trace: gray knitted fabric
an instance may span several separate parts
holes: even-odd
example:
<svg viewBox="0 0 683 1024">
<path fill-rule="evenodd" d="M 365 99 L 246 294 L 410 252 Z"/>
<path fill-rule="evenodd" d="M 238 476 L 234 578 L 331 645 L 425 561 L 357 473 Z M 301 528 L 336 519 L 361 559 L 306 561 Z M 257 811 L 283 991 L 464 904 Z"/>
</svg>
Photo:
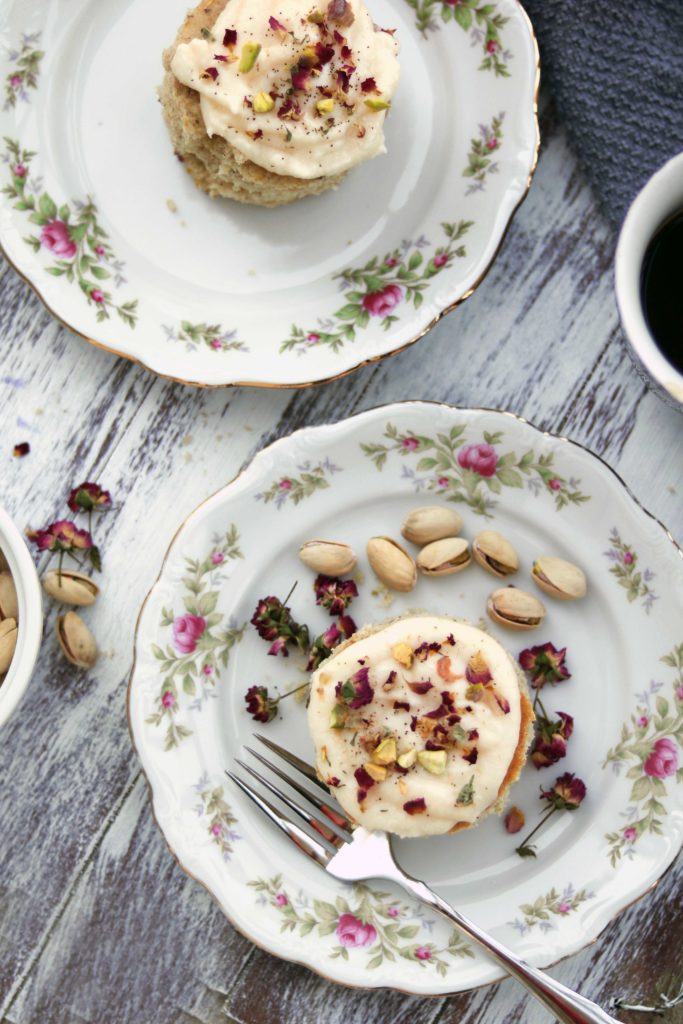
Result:
<svg viewBox="0 0 683 1024">
<path fill-rule="evenodd" d="M 654 171 L 683 148 L 683 0 L 522 0 L 537 33 L 541 55 L 542 81 L 551 88 L 577 156 L 605 214 L 616 225 L 620 224 L 632 200 Z"/>
</svg>

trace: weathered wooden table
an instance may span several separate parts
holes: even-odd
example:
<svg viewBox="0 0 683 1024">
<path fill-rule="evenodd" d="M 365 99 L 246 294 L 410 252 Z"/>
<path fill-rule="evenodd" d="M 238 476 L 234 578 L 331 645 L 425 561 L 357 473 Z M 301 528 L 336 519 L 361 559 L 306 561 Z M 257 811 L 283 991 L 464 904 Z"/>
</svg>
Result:
<svg viewBox="0 0 683 1024">
<path fill-rule="evenodd" d="M 305 391 L 195 390 L 156 379 L 147 372 L 87 345 L 60 328 L 8 267 L 0 274 L 2 472 L 0 500 L 21 528 L 61 518 L 69 485 L 97 479 L 112 491 L 119 511 L 103 518 L 97 531 L 104 553 L 103 596 L 89 617 L 104 654 L 93 672 L 80 674 L 61 658 L 54 636 L 54 610 L 49 608 L 39 665 L 24 702 L 0 736 L 0 1018 L 4 1024 L 189 1024 L 193 1022 L 397 1024 L 544 1022 L 549 1018 L 511 982 L 446 999 L 416 999 L 386 991 L 355 991 L 333 986 L 301 967 L 279 962 L 236 933 L 204 891 L 178 869 L 152 819 L 147 789 L 126 728 L 125 699 L 136 616 L 175 528 L 203 498 L 229 480 L 263 443 L 303 425 L 338 419 L 363 408 L 407 397 L 504 408 L 588 445 L 616 468 L 639 500 L 683 542 L 683 418 L 647 392 L 622 345 L 612 287 L 613 231 L 599 215 L 551 107 L 545 106 L 541 123 L 543 146 L 537 177 L 490 273 L 475 295 L 412 349 L 330 385 Z M 553 974 L 605 1005 L 613 993 L 652 1003 L 660 992 L 677 992 L 683 977 L 683 922 L 678 895 L 683 865 L 679 859 L 656 889 L 617 919 L 594 945 L 553 969 Z M 12 445 L 28 439 L 30 456 L 12 460 Z M 668 1021 L 683 1020 L 682 1007 L 669 1013 Z M 622 1020 L 651 1019 L 621 1011 Z"/>
</svg>

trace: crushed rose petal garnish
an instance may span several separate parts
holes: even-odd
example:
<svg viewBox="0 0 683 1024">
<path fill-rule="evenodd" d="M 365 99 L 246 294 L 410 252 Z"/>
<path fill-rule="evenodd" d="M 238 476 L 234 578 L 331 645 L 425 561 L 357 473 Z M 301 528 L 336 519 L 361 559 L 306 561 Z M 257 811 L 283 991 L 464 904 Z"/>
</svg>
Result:
<svg viewBox="0 0 683 1024">
<path fill-rule="evenodd" d="M 425 798 L 422 797 L 410 800 L 403 804 L 403 809 L 407 814 L 412 815 L 422 814 L 426 812 L 427 808 Z"/>
</svg>

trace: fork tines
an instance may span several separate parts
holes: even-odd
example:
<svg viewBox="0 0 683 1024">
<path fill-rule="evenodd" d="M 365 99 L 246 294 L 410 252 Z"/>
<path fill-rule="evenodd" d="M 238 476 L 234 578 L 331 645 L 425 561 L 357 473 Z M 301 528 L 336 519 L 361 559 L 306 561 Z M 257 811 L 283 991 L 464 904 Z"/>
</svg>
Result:
<svg viewBox="0 0 683 1024">
<path fill-rule="evenodd" d="M 315 838 L 295 823 L 286 813 L 258 793 L 251 784 L 230 771 L 225 772 L 269 819 L 280 828 L 297 847 L 322 866 L 326 866 L 338 849 L 351 839 L 352 824 L 338 807 L 334 807 L 287 774 L 284 770 L 250 747 L 245 747 L 246 751 L 275 775 L 301 799 L 295 799 L 250 765 L 238 758 L 236 763 L 282 803 L 304 821 L 308 827 L 316 833 Z M 280 746 L 258 734 L 253 735 L 273 753 L 329 795 L 327 788 L 318 777 L 313 767 Z"/>
</svg>

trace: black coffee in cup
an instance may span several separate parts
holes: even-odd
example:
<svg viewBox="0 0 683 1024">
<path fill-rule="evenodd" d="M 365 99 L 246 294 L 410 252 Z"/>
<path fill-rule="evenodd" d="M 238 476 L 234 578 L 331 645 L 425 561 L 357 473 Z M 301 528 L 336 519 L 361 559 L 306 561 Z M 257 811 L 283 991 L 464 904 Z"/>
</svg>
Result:
<svg viewBox="0 0 683 1024">
<path fill-rule="evenodd" d="M 670 218 L 660 227 L 648 245 L 644 258 L 641 279 L 641 298 L 645 317 L 650 331 L 664 357 L 676 368 L 683 373 L 683 210 Z"/>
</svg>

